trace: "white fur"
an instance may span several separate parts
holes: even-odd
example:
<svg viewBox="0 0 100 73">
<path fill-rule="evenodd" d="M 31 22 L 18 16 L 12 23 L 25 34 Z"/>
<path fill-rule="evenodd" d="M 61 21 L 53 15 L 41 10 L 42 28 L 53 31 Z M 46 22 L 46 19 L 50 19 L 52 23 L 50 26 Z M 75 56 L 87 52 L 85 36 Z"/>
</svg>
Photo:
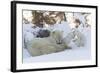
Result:
<svg viewBox="0 0 100 73">
<path fill-rule="evenodd" d="M 35 38 L 31 41 L 27 43 L 28 48 L 27 48 L 29 52 L 32 56 L 39 56 L 40 55 L 53 53 L 57 52 L 62 51 L 67 48 L 67 44 L 66 46 L 65 44 L 61 42 L 62 38 L 62 32 L 60 31 L 53 31 L 52 33 L 51 31 L 50 37 L 42 38 Z M 62 43 L 60 44 L 57 43 Z"/>
<path fill-rule="evenodd" d="M 72 41 L 74 42 L 76 46 L 81 47 L 81 46 L 85 46 L 85 44 L 86 40 L 84 35 L 79 31 L 76 29 L 73 30 L 67 34 L 67 35 L 64 39 L 64 41 L 67 45 L 70 44 L 71 40 Z"/>
<path fill-rule="evenodd" d="M 25 46 L 27 43 L 28 42 L 32 40 L 32 39 L 36 37 L 37 33 L 40 29 L 41 28 L 36 27 L 38 28 L 31 28 L 35 25 L 33 24 L 23 24 L 23 43 L 24 41 L 23 45 L 26 49 L 26 46 Z"/>
</svg>

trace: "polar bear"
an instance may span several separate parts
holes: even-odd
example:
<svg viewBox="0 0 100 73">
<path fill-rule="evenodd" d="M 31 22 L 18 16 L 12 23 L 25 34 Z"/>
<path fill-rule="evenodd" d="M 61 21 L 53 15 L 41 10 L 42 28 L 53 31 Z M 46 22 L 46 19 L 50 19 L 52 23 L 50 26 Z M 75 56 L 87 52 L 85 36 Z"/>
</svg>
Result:
<svg viewBox="0 0 100 73">
<path fill-rule="evenodd" d="M 69 45 L 71 41 L 78 47 L 85 46 L 86 39 L 84 35 L 85 34 L 83 34 L 79 31 L 77 29 L 73 29 L 72 31 L 68 33 L 66 37 L 63 39 L 63 43 L 67 44 L 68 45 Z"/>
<path fill-rule="evenodd" d="M 27 48 L 29 52 L 32 56 L 37 56 L 47 54 L 58 52 L 65 50 L 65 49 L 69 47 L 66 45 L 64 44 L 66 43 L 62 43 L 62 31 L 56 31 L 58 30 L 54 31 L 51 31 L 50 36 L 49 37 L 41 38 L 35 38 L 27 44 L 28 46 L 28 48 Z"/>
<path fill-rule="evenodd" d="M 85 35 L 81 32 L 77 30 L 76 31 L 75 29 L 73 34 L 75 35 L 73 42 L 79 47 L 81 47 L 85 46 L 86 40 Z"/>
</svg>

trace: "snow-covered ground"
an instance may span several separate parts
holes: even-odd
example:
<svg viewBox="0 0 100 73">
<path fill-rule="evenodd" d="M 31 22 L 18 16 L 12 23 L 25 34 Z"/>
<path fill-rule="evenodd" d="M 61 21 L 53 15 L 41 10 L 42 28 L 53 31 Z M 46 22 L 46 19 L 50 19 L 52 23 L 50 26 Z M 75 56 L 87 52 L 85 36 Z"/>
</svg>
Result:
<svg viewBox="0 0 100 73">
<path fill-rule="evenodd" d="M 69 49 L 70 50 L 63 51 L 58 53 L 52 53 L 52 54 L 48 54 L 48 55 L 41 55 L 42 56 L 32 57 L 28 53 L 27 51 L 25 52 L 25 49 L 24 49 L 24 54 L 25 54 L 23 60 L 24 63 L 31 63 L 31 62 L 50 62 L 50 61 L 74 61 L 74 60 L 86 60 L 86 59 L 90 59 L 91 58 L 90 48 L 83 47 L 83 48 L 77 48 L 77 47 L 73 47 L 73 49 Z M 25 55 L 27 55 L 25 56 Z M 26 53 L 27 53 L 27 54 Z"/>
<path fill-rule="evenodd" d="M 82 32 L 86 37 L 86 41 L 87 39 L 86 44 L 84 47 L 77 47 L 74 43 L 70 43 L 70 44 L 72 48 L 73 49 L 67 49 L 64 51 L 56 53 L 49 54 L 47 55 L 43 55 L 34 57 L 30 56 L 30 55 L 27 50 L 28 49 L 23 49 L 23 63 L 39 62 L 44 62 L 59 61 L 69 61 L 80 60 L 84 60 L 92 58 L 91 57 L 91 29 L 89 28 L 84 28 L 83 27 Z M 67 30 L 65 28 L 62 30 Z"/>
</svg>

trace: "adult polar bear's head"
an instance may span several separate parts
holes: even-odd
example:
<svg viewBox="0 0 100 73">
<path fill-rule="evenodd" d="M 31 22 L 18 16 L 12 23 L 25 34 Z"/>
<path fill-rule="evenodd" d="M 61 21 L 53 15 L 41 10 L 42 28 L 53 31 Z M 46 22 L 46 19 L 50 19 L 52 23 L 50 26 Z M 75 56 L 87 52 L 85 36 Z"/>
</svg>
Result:
<svg viewBox="0 0 100 73">
<path fill-rule="evenodd" d="M 56 31 L 51 31 L 50 37 L 51 37 L 55 40 L 57 44 L 61 44 L 62 43 L 63 35 L 63 31 L 55 30 Z"/>
</svg>

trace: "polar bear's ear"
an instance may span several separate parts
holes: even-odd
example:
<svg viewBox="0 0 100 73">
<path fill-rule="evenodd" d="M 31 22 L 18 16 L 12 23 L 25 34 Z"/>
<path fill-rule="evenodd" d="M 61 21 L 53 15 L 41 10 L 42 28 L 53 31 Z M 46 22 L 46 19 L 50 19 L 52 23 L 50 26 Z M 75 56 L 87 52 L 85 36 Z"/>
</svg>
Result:
<svg viewBox="0 0 100 73">
<path fill-rule="evenodd" d="M 51 34 L 55 34 L 57 32 L 55 31 L 51 31 Z"/>
<path fill-rule="evenodd" d="M 52 31 L 51 34 L 61 34 L 65 31 L 61 31 L 57 30 L 56 31 Z"/>
</svg>

